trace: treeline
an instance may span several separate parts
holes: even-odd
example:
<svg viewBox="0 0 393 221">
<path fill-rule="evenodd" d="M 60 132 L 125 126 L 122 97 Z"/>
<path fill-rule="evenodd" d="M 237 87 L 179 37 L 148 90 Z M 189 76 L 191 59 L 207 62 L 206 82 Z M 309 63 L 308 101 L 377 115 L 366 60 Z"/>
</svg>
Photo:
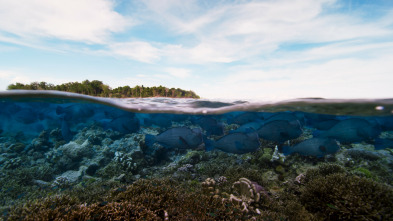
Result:
<svg viewBox="0 0 393 221">
<path fill-rule="evenodd" d="M 138 85 L 134 87 L 127 86 L 119 87 L 113 89 L 101 81 L 95 80 L 92 81 L 86 80 L 81 83 L 77 82 L 70 82 L 59 85 L 56 85 L 44 82 L 33 82 L 30 84 L 15 83 L 8 86 L 8 90 L 20 89 L 29 90 L 52 90 L 70 92 L 94 96 L 105 97 L 127 98 L 131 97 L 135 98 L 156 97 L 186 98 L 201 98 L 194 93 L 196 92 L 183 90 L 179 88 L 167 88 L 162 86 L 154 87 L 146 87 Z"/>
</svg>

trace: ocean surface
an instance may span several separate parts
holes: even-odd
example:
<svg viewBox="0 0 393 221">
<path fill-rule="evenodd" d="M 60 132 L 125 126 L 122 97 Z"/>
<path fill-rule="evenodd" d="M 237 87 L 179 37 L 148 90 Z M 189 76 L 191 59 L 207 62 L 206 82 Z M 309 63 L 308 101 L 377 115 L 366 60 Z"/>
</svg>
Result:
<svg viewBox="0 0 393 221">
<path fill-rule="evenodd" d="M 102 98 L 56 91 L 32 91 L 16 90 L 0 92 L 0 210 L 2 219 L 7 220 L 187 220 L 393 220 L 393 99 L 368 99 L 348 100 L 313 98 L 279 101 L 223 100 L 155 98 L 126 99 Z"/>
</svg>

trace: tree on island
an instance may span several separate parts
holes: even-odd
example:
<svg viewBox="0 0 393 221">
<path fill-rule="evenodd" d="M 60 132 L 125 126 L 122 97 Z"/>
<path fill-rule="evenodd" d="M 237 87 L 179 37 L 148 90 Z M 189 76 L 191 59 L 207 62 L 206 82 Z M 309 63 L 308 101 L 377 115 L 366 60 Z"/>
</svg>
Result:
<svg viewBox="0 0 393 221">
<path fill-rule="evenodd" d="M 126 98 L 133 97 L 138 97 L 142 98 L 147 97 L 167 97 L 171 94 L 173 98 L 201 98 L 189 89 L 189 91 L 183 90 L 179 88 L 167 88 L 163 86 L 153 87 L 146 87 L 137 85 L 133 88 L 129 86 L 118 87 L 113 89 L 108 86 L 101 81 L 97 80 L 90 81 L 86 80 L 81 83 L 77 82 L 70 82 L 58 85 L 50 84 L 43 82 L 33 82 L 29 84 L 24 84 L 20 83 L 10 84 L 7 89 L 8 90 L 22 89 L 27 90 L 51 90 L 71 92 L 93 96 L 106 97 Z"/>
</svg>

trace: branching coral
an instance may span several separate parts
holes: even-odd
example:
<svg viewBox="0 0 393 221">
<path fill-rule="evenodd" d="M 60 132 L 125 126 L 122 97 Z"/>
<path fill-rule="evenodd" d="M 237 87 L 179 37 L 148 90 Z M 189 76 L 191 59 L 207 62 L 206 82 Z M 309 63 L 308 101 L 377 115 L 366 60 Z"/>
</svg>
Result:
<svg viewBox="0 0 393 221">
<path fill-rule="evenodd" d="M 319 176 L 307 182 L 301 191 L 300 200 L 305 205 L 306 209 L 320 217 L 324 217 L 330 220 L 389 220 L 393 218 L 393 213 L 391 209 L 393 206 L 393 189 L 390 187 L 376 182 L 366 178 L 361 178 L 356 176 L 352 176 L 342 173 L 334 173 L 326 176 Z"/>
</svg>

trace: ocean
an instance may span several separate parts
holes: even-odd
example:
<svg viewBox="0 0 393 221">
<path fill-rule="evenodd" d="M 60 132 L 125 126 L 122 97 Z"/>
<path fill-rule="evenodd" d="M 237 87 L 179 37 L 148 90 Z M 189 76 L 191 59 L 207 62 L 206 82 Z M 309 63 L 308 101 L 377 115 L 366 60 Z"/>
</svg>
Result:
<svg viewBox="0 0 393 221">
<path fill-rule="evenodd" d="M 35 91 L 13 90 L 0 93 L 0 206 L 1 218 L 5 220 L 393 220 L 393 99 L 337 99 L 307 98 L 279 101 L 224 100 L 155 98 L 100 98 L 58 91 Z"/>
</svg>

